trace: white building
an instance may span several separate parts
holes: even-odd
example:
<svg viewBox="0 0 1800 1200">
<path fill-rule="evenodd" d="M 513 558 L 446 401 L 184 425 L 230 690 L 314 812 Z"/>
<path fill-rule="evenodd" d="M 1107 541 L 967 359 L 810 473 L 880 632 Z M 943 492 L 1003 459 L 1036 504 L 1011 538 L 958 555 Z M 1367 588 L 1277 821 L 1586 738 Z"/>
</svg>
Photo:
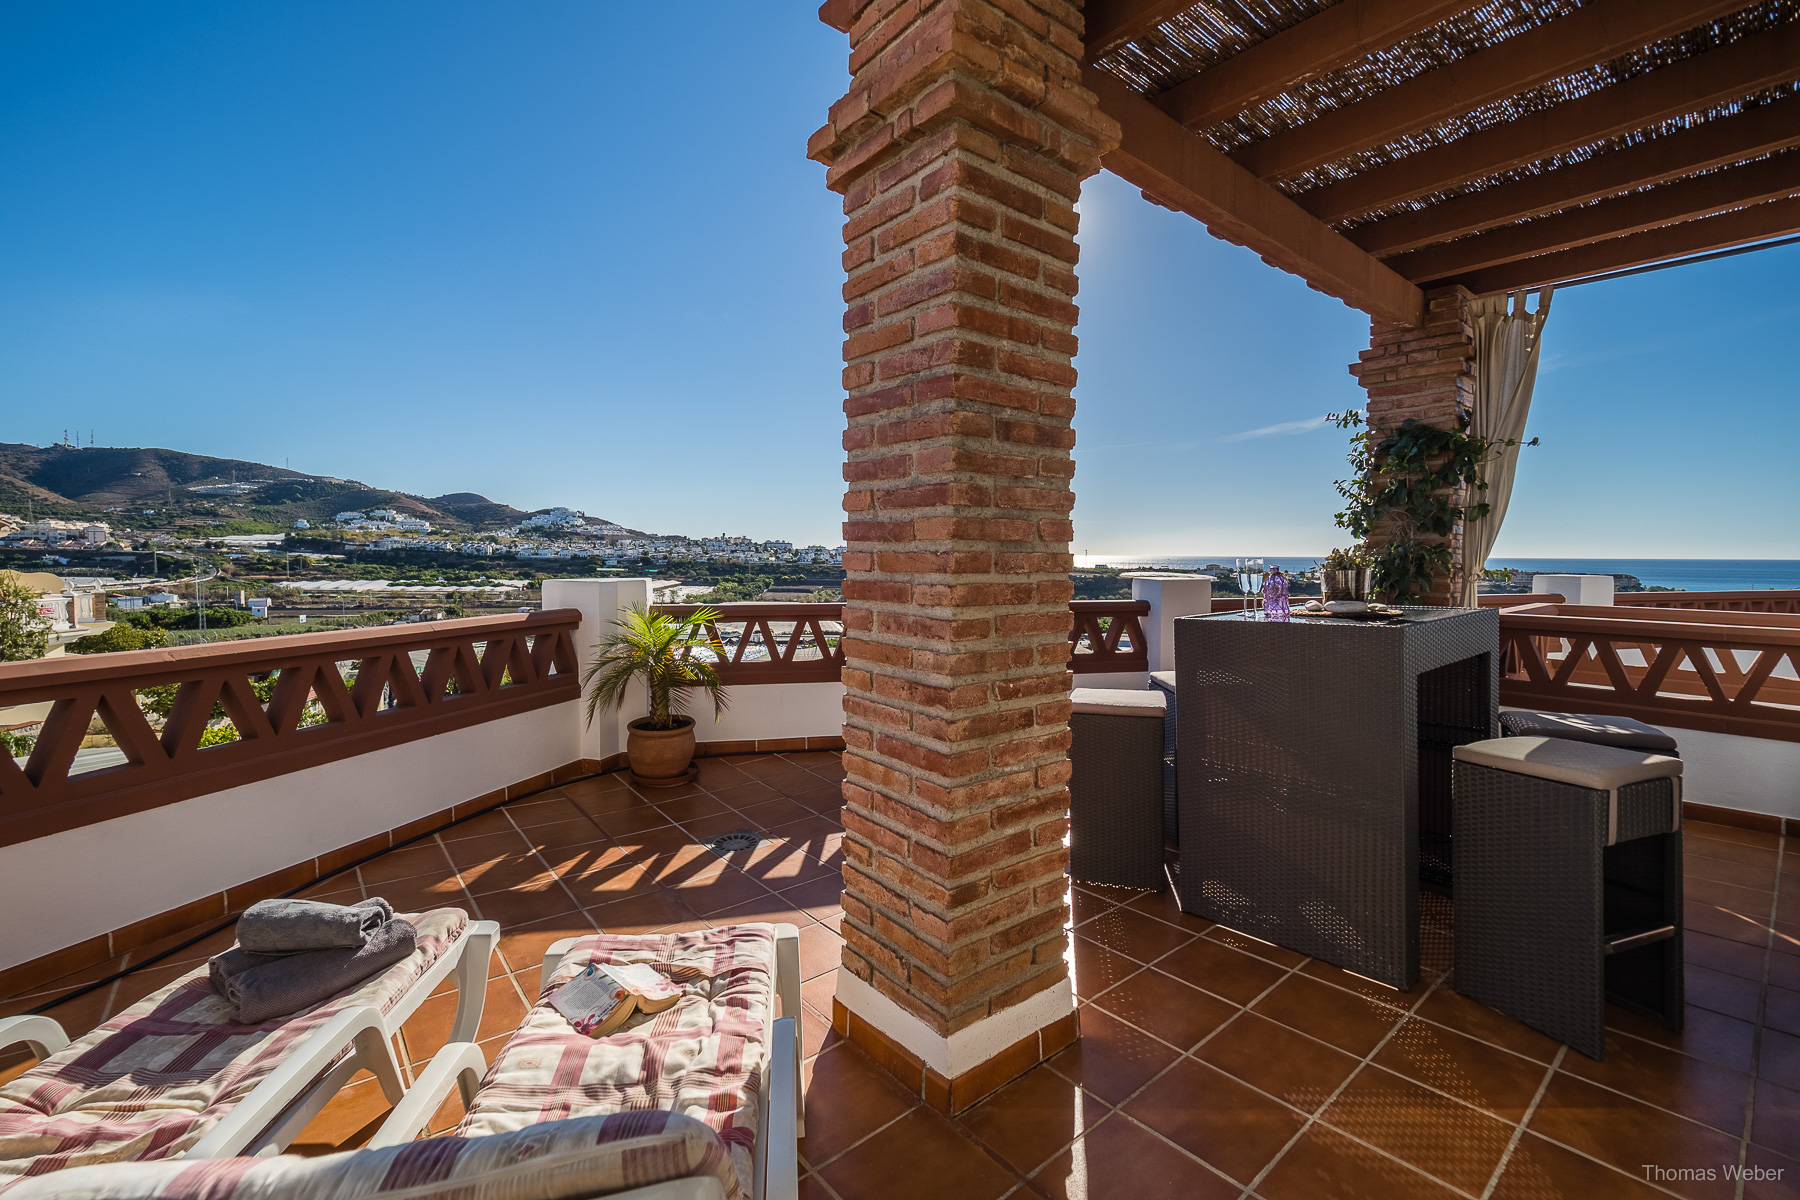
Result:
<svg viewBox="0 0 1800 1200">
<path fill-rule="evenodd" d="M 365 520 L 365 514 L 358 511 L 339 512 L 334 519 L 339 523 L 344 523 Z"/>
</svg>

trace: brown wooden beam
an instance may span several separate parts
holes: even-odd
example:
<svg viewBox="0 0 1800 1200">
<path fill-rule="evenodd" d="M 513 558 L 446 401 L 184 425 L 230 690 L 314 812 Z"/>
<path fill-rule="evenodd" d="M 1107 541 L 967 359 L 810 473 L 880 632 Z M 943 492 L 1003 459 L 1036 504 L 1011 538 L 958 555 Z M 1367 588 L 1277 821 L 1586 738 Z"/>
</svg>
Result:
<svg viewBox="0 0 1800 1200">
<path fill-rule="evenodd" d="M 1471 6 L 1471 0 L 1343 0 L 1318 14 L 1276 34 L 1155 97 L 1158 106 L 1189 128 L 1202 128 L 1235 115 L 1285 91 L 1298 82 L 1379 52 Z"/>
<path fill-rule="evenodd" d="M 1387 261 L 1389 266 L 1415 282 L 1461 276 L 1498 264 L 1560 252 L 1576 246 L 1706 217 L 1727 210 L 1800 193 L 1800 154 L 1782 154 L 1737 167 L 1714 172 L 1401 255 Z"/>
<path fill-rule="evenodd" d="M 1488 176 L 1660 122 L 1731 101 L 1800 76 L 1800 24 L 1788 23 L 1539 112 L 1400 159 L 1297 196 L 1303 207 L 1324 220 L 1333 222 Z"/>
<path fill-rule="evenodd" d="M 1428 208 L 1364 225 L 1348 233 L 1349 240 L 1383 258 L 1659 183 L 1800 144 L 1800 97 L 1789 98 L 1607 153 L 1589 160 L 1441 202 Z"/>
<path fill-rule="evenodd" d="M 1088 0 L 1085 9 L 1087 58 L 1090 62 L 1148 33 L 1162 23 L 1193 7 L 1197 0 Z"/>
<path fill-rule="evenodd" d="M 1441 121 L 1630 52 L 1741 8 L 1743 0 L 1594 0 L 1577 11 L 1380 92 L 1375 95 L 1244 148 L 1233 157 L 1261 178 L 1290 176 L 1396 140 Z"/>
<path fill-rule="evenodd" d="M 1556 253 L 1487 268 L 1445 282 L 1460 284 L 1478 295 L 1544 286 L 1800 233 L 1800 197 L 1792 197 L 1672 226 L 1590 244 Z"/>
<path fill-rule="evenodd" d="M 1386 323 L 1414 327 L 1423 319 L 1423 292 L 1305 211 L 1291 200 L 1258 179 L 1115 78 L 1090 66 L 1084 73 L 1084 83 L 1098 95 L 1101 109 L 1120 122 L 1123 135 L 1118 149 L 1103 156 L 1102 165 L 1165 203 L 1202 221 L 1214 235 L 1252 249 L 1270 263 L 1299 276 L 1314 288 L 1340 299 Z"/>
</svg>

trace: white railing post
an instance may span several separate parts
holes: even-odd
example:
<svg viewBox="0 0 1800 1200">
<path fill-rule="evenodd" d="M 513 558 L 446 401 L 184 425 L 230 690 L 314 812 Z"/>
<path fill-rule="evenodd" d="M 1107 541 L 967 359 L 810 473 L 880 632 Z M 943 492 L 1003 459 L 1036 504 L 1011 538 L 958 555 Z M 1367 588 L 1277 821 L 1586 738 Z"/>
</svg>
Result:
<svg viewBox="0 0 1800 1200">
<path fill-rule="evenodd" d="M 1587 574 L 1538 574 L 1532 578 L 1531 591 L 1535 594 L 1562 594 L 1569 605 L 1588 606 L 1610 606 L 1614 604 L 1615 580 L 1611 575 Z"/>
<path fill-rule="evenodd" d="M 611 629 L 613 621 L 634 604 L 650 605 L 652 581 L 646 578 L 602 579 L 546 579 L 543 585 L 543 608 L 574 608 L 582 613 L 582 623 L 573 636 L 583 675 L 592 661 L 594 644 Z M 619 713 L 597 713 L 592 725 L 586 725 L 584 715 L 576 717 L 584 722 L 580 742 L 582 759 L 599 761 L 625 750 L 625 723 L 641 715 L 644 707 L 641 693 L 628 700 Z M 585 699 L 579 712 L 585 714 Z"/>
<path fill-rule="evenodd" d="M 1210 614 L 1212 578 L 1203 576 L 1150 574 L 1133 576 L 1132 581 L 1133 599 L 1148 601 L 1152 607 L 1144 622 L 1149 670 L 1154 672 L 1175 670 L 1174 633 L 1173 621 L 1178 617 Z"/>
</svg>

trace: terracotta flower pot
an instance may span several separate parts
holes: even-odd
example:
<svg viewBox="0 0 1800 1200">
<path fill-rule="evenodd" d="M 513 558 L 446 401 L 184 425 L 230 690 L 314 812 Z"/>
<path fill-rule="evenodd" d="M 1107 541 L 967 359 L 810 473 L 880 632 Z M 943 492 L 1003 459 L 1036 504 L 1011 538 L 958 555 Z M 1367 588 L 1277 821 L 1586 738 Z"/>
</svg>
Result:
<svg viewBox="0 0 1800 1200">
<path fill-rule="evenodd" d="M 650 718 L 644 717 L 628 723 L 627 752 L 632 773 L 645 783 L 665 779 L 671 786 L 686 780 L 694 757 L 696 739 L 694 721 L 687 717 L 677 718 L 678 723 L 674 729 L 661 730 L 648 727 Z"/>
</svg>

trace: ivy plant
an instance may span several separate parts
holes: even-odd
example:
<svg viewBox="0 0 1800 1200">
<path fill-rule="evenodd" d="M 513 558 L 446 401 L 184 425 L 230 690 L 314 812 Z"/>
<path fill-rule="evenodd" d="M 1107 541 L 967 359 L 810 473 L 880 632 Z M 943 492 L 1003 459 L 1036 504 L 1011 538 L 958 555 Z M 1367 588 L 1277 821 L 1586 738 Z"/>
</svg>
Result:
<svg viewBox="0 0 1800 1200">
<path fill-rule="evenodd" d="M 1346 505 L 1335 520 L 1368 548 L 1372 535 L 1380 543 L 1368 549 L 1375 589 L 1392 603 L 1413 603 L 1429 592 L 1434 578 L 1450 573 L 1455 562 L 1451 537 L 1462 521 L 1483 518 L 1491 509 L 1485 501 L 1457 504 L 1459 487 L 1470 489 L 1464 496 L 1486 490 L 1478 471 L 1487 460 L 1517 441 L 1498 441 L 1469 434 L 1466 414 L 1453 429 L 1444 429 L 1409 418 L 1384 434 L 1367 427 L 1360 411 L 1327 414 L 1339 428 L 1353 430 L 1348 460 L 1354 470 L 1352 476 L 1335 484 Z"/>
</svg>

